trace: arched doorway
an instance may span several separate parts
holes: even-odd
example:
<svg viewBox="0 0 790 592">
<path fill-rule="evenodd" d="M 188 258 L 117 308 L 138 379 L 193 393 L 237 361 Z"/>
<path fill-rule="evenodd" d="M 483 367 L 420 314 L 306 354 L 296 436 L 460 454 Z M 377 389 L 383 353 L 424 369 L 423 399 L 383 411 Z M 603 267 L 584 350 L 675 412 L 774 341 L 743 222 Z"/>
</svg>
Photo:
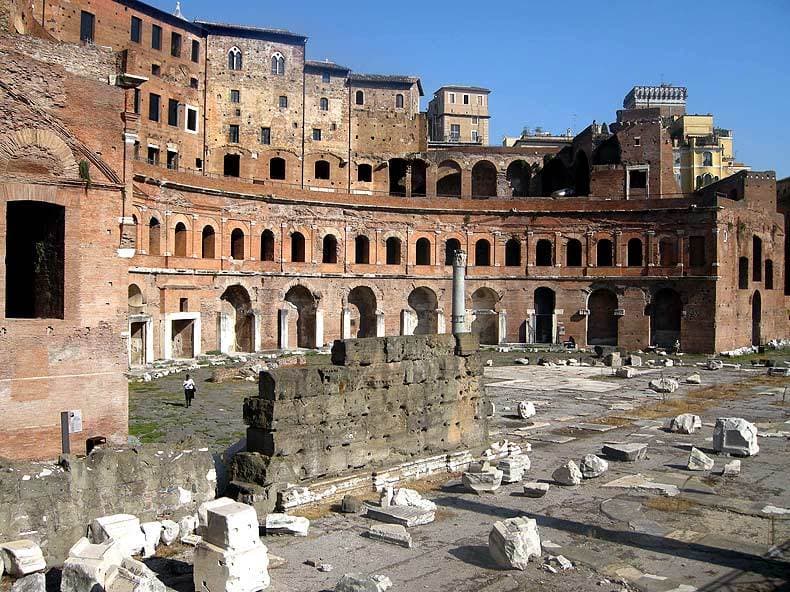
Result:
<svg viewBox="0 0 790 592">
<path fill-rule="evenodd" d="M 461 168 L 459 164 L 452 160 L 446 160 L 441 163 L 437 170 L 437 196 L 442 197 L 461 197 Z"/>
<path fill-rule="evenodd" d="M 761 319 L 762 315 L 761 296 L 759 291 L 755 291 L 752 297 L 752 336 L 751 340 L 752 344 L 756 346 L 761 344 Z"/>
<path fill-rule="evenodd" d="M 386 241 L 386 265 L 400 265 L 402 256 L 401 252 L 402 248 L 402 244 L 400 239 L 396 237 L 389 237 Z"/>
<path fill-rule="evenodd" d="M 295 314 L 295 322 L 291 323 L 289 318 L 289 342 L 288 347 L 292 346 L 293 340 L 292 335 L 296 335 L 295 346 L 302 348 L 314 348 L 316 343 L 315 339 L 316 335 L 316 317 L 317 303 L 312 293 L 304 286 L 298 285 L 289 289 L 285 297 L 286 303 L 290 304 Z M 295 328 L 295 332 L 290 330 Z"/>
<path fill-rule="evenodd" d="M 496 310 L 496 306 L 499 299 L 497 293 L 490 288 L 480 288 L 472 293 L 472 307 L 473 313 L 472 332 L 478 335 L 480 344 L 485 344 L 494 345 L 498 344 L 498 315 Z"/>
<path fill-rule="evenodd" d="M 238 261 L 243 260 L 245 255 L 244 254 L 245 247 L 244 242 L 245 238 L 242 229 L 236 228 L 231 232 L 231 258 Z"/>
<path fill-rule="evenodd" d="M 438 299 L 436 293 L 428 287 L 418 287 L 409 294 L 408 303 L 410 307 L 416 315 L 417 321 L 413 334 L 417 335 L 426 334 L 434 334 L 438 333 Z"/>
<path fill-rule="evenodd" d="M 530 193 L 530 186 L 532 174 L 530 165 L 526 161 L 520 160 L 511 162 L 506 171 L 506 178 L 511 188 L 513 197 L 528 197 Z"/>
<path fill-rule="evenodd" d="M 427 165 L 425 161 L 420 159 L 416 159 L 411 162 L 411 195 L 417 197 L 424 197 L 426 194 L 426 187 Z"/>
<path fill-rule="evenodd" d="M 651 345 L 670 349 L 680 339 L 681 333 L 682 311 L 682 302 L 679 295 L 674 289 L 664 288 L 655 293 L 652 299 L 650 319 L 651 333 Z"/>
<path fill-rule="evenodd" d="M 497 171 L 495 166 L 489 161 L 479 161 L 473 167 L 471 172 L 472 176 L 472 197 L 482 198 L 491 197 L 496 197 L 497 193 Z"/>
<path fill-rule="evenodd" d="M 396 158 L 388 161 L 389 179 L 389 194 L 395 196 L 406 196 L 407 160 Z"/>
<path fill-rule="evenodd" d="M 254 340 L 254 316 L 248 291 L 242 285 L 234 285 L 227 288 L 221 297 L 220 344 L 220 350 L 230 352 L 253 352 L 255 347 Z"/>
<path fill-rule="evenodd" d="M 475 266 L 491 266 L 491 246 L 489 241 L 485 239 L 479 239 L 475 244 Z"/>
<path fill-rule="evenodd" d="M 335 236 L 331 234 L 327 234 L 323 239 L 322 244 L 322 263 L 329 264 L 333 264 L 337 263 L 338 244 Z"/>
<path fill-rule="evenodd" d="M 187 257 L 187 234 L 188 234 L 186 226 L 183 222 L 178 222 L 175 227 L 174 236 L 174 256 L 179 257 Z"/>
<path fill-rule="evenodd" d="M 349 308 L 351 313 L 350 324 L 350 333 L 351 337 L 359 338 L 372 337 L 376 337 L 376 316 L 377 304 L 375 294 L 371 288 L 363 286 L 358 286 L 351 290 L 348 297 Z"/>
<path fill-rule="evenodd" d="M 609 345 L 616 346 L 618 341 L 618 318 L 614 315 L 618 305 L 617 297 L 613 292 L 603 289 L 598 289 L 591 293 L 588 300 L 588 307 L 589 313 L 587 325 L 587 345 Z"/>
<path fill-rule="evenodd" d="M 431 244 L 429 239 L 425 238 L 419 238 L 416 243 L 416 255 L 415 259 L 416 265 L 424 266 L 431 265 Z"/>
<path fill-rule="evenodd" d="M 145 306 L 145 301 L 144 296 L 139 286 L 135 284 L 130 284 L 128 288 L 129 339 L 129 366 L 141 366 L 147 363 L 149 344 L 148 328 L 150 324 L 150 317 L 144 316 Z"/>
<path fill-rule="evenodd" d="M 201 234 L 201 254 L 202 258 L 211 259 L 215 258 L 215 233 L 214 228 L 210 225 L 205 225 Z"/>
<path fill-rule="evenodd" d="M 445 266 L 452 266 L 454 261 L 454 256 L 455 252 L 461 250 L 461 244 L 459 240 L 454 238 L 452 238 L 445 241 Z"/>
<path fill-rule="evenodd" d="M 534 333 L 534 343 L 554 343 L 554 317 L 556 302 L 556 296 L 554 291 L 546 287 L 538 287 L 534 293 L 535 316 Z"/>
</svg>

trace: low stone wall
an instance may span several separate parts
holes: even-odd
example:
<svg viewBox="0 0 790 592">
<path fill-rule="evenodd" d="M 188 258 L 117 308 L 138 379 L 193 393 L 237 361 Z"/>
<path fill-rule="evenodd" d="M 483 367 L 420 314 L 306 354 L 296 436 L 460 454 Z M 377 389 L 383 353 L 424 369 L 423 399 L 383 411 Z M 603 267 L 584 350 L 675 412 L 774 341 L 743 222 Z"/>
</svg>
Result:
<svg viewBox="0 0 790 592">
<path fill-rule="evenodd" d="M 216 475 L 213 458 L 207 450 L 169 450 L 159 445 L 145 445 L 139 448 L 117 450 L 110 447 L 95 450 L 87 457 L 68 457 L 59 464 L 0 462 L 0 541 L 31 539 L 39 544 L 50 567 L 62 564 L 71 546 L 86 533 L 87 525 L 96 517 L 119 513 L 133 514 L 143 521 L 165 518 L 178 519 L 197 510 L 198 505 L 215 497 Z"/>
<path fill-rule="evenodd" d="M 479 384 L 482 368 L 476 336 L 426 335 L 345 340 L 335 342 L 332 351 L 332 365 L 281 369 L 261 373 L 258 396 L 244 400 L 244 418 L 247 425 L 247 451 L 236 455 L 231 468 L 231 477 L 242 499 L 253 503 L 262 511 L 271 511 L 276 502 L 276 493 L 289 484 L 304 484 L 313 480 L 346 475 L 361 470 L 387 467 L 436 454 L 477 448 L 487 443 L 488 427 L 481 403 L 483 395 Z"/>
</svg>

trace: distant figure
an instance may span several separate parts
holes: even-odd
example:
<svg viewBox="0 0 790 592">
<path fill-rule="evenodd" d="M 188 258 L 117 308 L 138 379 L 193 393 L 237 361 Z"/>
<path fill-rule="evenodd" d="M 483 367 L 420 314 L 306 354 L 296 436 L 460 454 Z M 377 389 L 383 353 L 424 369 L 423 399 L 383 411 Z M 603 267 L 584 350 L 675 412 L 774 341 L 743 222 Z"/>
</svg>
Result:
<svg viewBox="0 0 790 592">
<path fill-rule="evenodd" d="M 193 379 L 187 374 L 183 384 L 186 407 L 190 407 L 196 391 L 196 387 Z"/>
</svg>

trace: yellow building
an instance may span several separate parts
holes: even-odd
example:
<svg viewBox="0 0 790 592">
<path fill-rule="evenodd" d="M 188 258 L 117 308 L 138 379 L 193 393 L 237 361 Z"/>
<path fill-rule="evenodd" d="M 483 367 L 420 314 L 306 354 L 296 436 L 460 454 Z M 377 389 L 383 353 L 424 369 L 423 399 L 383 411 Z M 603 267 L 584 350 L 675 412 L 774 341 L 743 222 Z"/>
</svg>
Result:
<svg viewBox="0 0 790 592">
<path fill-rule="evenodd" d="M 673 141 L 674 173 L 682 192 L 690 192 L 743 170 L 749 170 L 751 168 L 735 161 L 733 146 L 733 135 L 731 130 L 714 127 L 713 115 L 692 115 L 686 114 L 677 118 L 670 126 L 670 133 Z"/>
<path fill-rule="evenodd" d="M 428 106 L 429 142 L 438 143 L 489 145 L 489 118 L 488 101 L 490 89 L 479 87 L 451 85 L 442 87 L 436 91 Z"/>
</svg>

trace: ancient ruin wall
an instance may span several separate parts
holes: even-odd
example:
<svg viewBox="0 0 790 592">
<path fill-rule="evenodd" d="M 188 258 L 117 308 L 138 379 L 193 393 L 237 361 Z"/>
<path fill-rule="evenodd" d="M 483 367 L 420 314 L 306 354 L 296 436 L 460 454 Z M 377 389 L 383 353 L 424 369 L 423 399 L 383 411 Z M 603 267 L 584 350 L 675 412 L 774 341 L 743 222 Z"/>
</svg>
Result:
<svg viewBox="0 0 790 592">
<path fill-rule="evenodd" d="M 479 383 L 482 372 L 476 336 L 427 335 L 335 341 L 332 351 L 332 366 L 282 368 L 261 374 L 259 396 L 244 400 L 244 418 L 248 425 L 247 452 L 236 455 L 231 476 L 236 482 L 266 485 L 277 483 L 299 483 L 326 476 L 336 476 L 360 469 L 381 467 L 439 453 L 477 447 L 487 442 L 487 422 L 481 410 L 482 394 Z"/>
</svg>

